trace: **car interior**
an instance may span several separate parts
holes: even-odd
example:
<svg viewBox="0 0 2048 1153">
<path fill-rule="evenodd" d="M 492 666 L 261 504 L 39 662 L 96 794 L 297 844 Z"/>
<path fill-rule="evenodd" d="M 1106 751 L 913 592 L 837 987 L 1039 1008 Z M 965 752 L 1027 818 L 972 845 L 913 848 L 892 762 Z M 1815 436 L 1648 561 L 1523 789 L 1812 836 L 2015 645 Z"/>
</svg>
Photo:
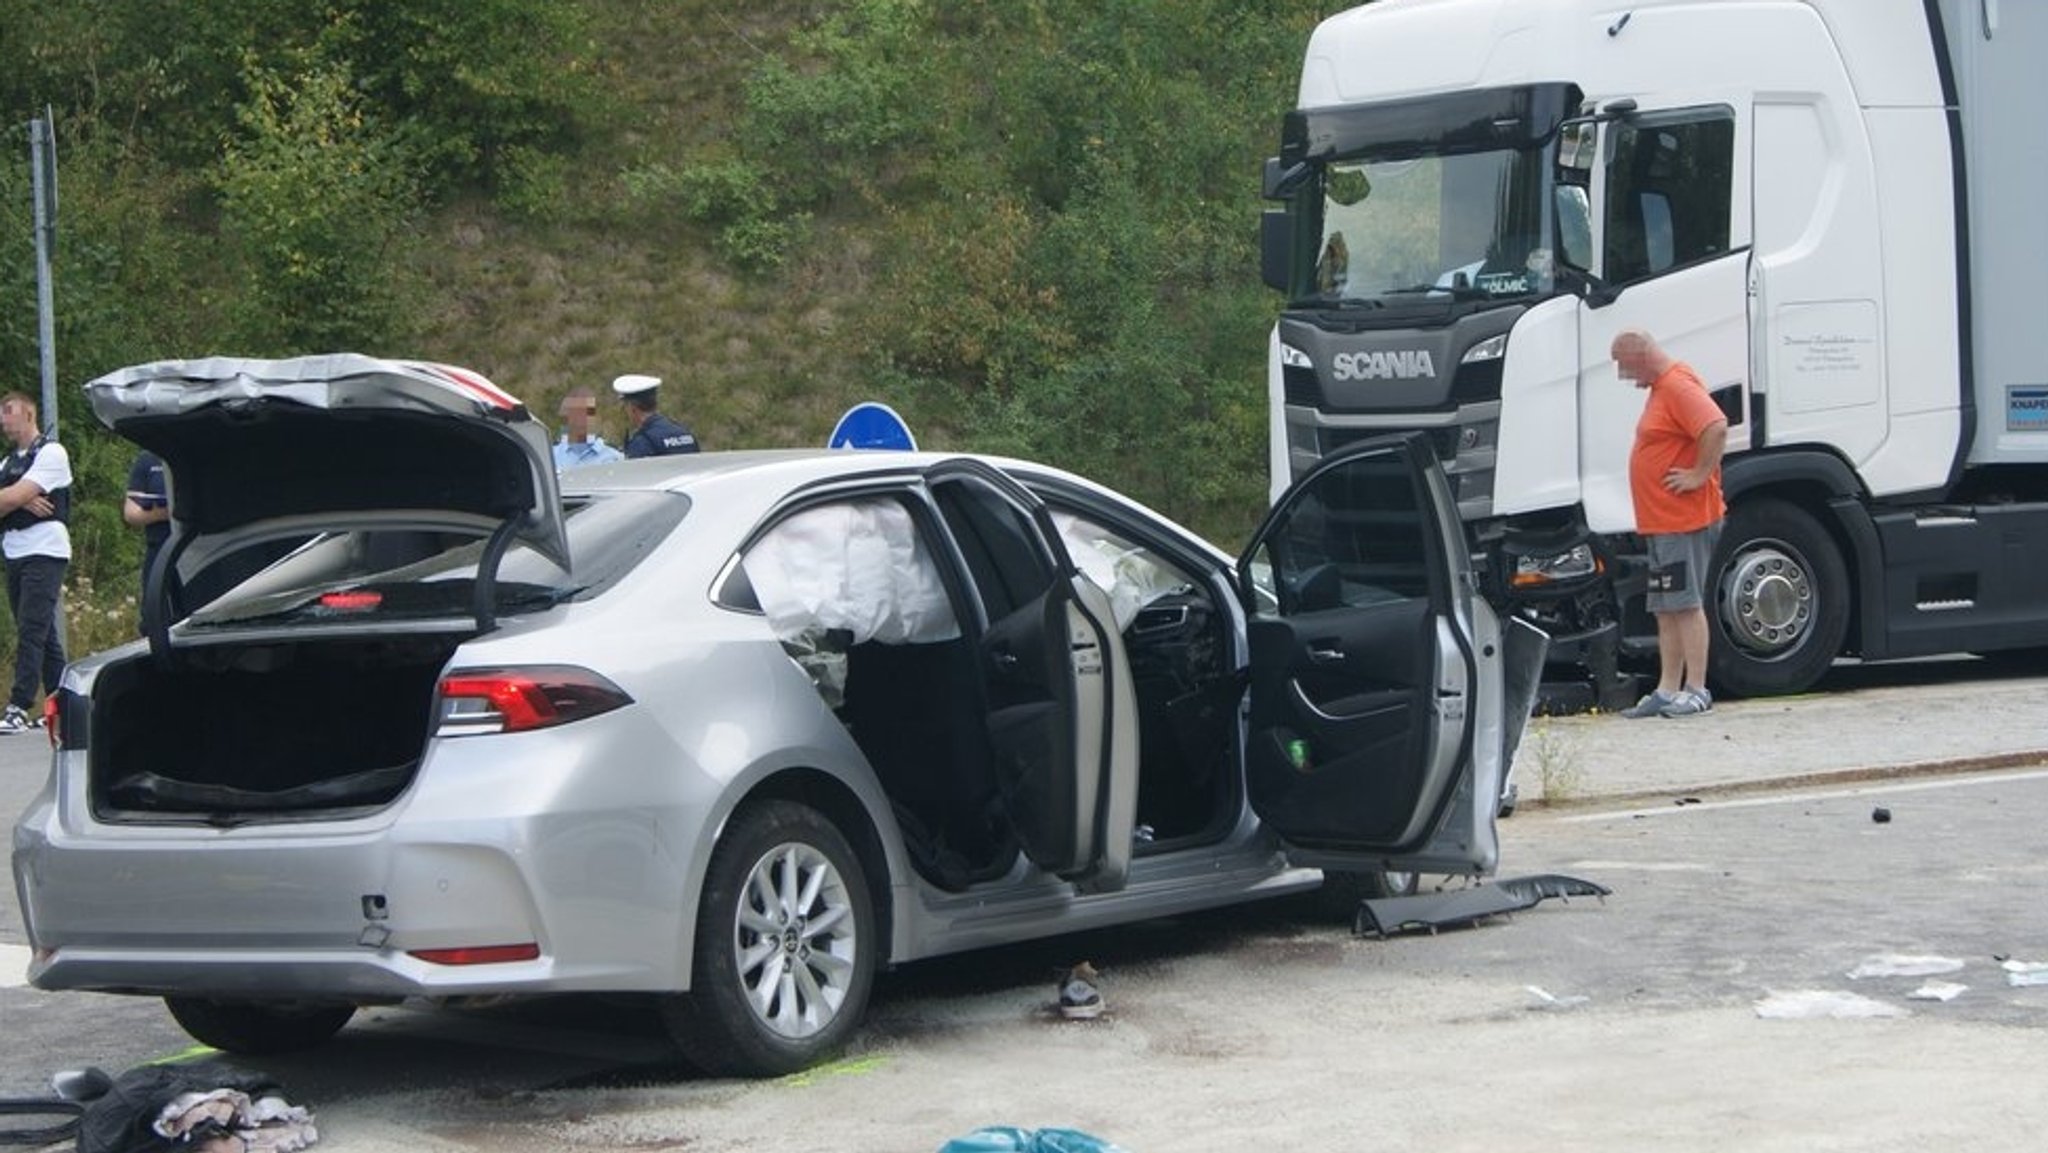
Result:
<svg viewBox="0 0 2048 1153">
<path fill-rule="evenodd" d="M 1005 876 L 1014 869 L 1021 845 L 1006 808 L 990 733 L 992 701 L 975 640 L 958 623 L 975 617 L 956 608 L 965 586 L 939 564 L 925 516 L 895 498 L 878 495 L 808 507 L 784 519 L 750 546 L 739 569 L 747 587 L 732 594 L 765 613 L 785 647 L 853 737 L 888 793 L 914 865 L 929 884 L 955 893 Z M 1233 752 L 1242 682 L 1233 668 L 1230 615 L 1216 600 L 1219 591 L 1084 514 L 1058 512 L 1054 521 L 1076 565 L 1109 594 L 1129 664 L 1139 711 L 1140 774 L 1133 851 L 1139 856 L 1220 838 L 1234 823 L 1239 797 Z M 1017 595 L 1033 578 L 978 571 L 1022 563 L 1013 544 L 989 543 L 984 522 L 974 565 L 977 588 L 1000 581 L 993 602 Z"/>
</svg>

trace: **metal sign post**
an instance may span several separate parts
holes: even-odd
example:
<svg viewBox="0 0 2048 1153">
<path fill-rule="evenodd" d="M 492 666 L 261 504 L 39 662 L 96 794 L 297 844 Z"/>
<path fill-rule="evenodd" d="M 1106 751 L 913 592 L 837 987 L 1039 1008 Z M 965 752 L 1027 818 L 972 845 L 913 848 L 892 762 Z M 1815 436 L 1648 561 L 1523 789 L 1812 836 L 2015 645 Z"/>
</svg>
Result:
<svg viewBox="0 0 2048 1153">
<path fill-rule="evenodd" d="M 57 209 L 56 163 L 53 119 L 47 105 L 45 116 L 30 123 L 30 153 L 33 189 L 41 384 L 41 405 L 43 432 L 53 440 L 57 438 L 57 413 L 53 289 L 51 270 L 51 255 L 54 245 Z"/>
</svg>

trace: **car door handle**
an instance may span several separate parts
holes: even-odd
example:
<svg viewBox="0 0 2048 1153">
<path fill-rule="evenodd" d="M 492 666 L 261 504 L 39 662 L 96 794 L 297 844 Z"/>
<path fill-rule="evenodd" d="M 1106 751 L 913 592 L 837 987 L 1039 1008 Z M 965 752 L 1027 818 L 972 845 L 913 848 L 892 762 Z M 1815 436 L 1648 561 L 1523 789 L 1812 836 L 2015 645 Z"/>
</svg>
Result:
<svg viewBox="0 0 2048 1153">
<path fill-rule="evenodd" d="M 1331 664 L 1344 662 L 1346 653 L 1340 648 L 1324 645 L 1313 645 L 1307 649 L 1308 660 L 1316 664 Z"/>
</svg>

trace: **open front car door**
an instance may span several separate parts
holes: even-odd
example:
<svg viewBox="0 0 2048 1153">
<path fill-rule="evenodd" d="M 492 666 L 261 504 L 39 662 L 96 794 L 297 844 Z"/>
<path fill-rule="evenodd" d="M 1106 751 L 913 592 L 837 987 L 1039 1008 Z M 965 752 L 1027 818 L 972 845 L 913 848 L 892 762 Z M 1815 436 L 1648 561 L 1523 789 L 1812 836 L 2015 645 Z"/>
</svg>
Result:
<svg viewBox="0 0 2048 1153">
<path fill-rule="evenodd" d="M 1366 442 L 1330 458 L 1282 495 L 1239 560 L 1238 583 L 1247 614 L 1251 681 L 1245 770 L 1250 802 L 1260 819 L 1283 839 L 1296 863 L 1327 868 L 1485 875 L 1499 860 L 1495 823 L 1507 745 L 1500 622 L 1474 590 L 1467 547 L 1450 487 L 1425 438 L 1413 435 Z"/>
</svg>

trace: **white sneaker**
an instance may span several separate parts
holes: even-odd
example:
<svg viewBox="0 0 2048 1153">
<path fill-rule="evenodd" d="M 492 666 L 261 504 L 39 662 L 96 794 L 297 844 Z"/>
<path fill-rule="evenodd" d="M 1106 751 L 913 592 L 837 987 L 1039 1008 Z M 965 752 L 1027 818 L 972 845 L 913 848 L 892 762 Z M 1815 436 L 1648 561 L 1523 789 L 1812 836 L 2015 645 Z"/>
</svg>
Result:
<svg viewBox="0 0 2048 1153">
<path fill-rule="evenodd" d="M 1083 961 L 1071 970 L 1059 988 L 1059 1010 L 1066 1019 L 1093 1019 L 1100 1016 L 1104 1009 L 1104 1002 L 1094 983 L 1099 978 L 1097 972 L 1090 963 Z"/>
<path fill-rule="evenodd" d="M 1694 716 L 1712 711 L 1712 700 L 1710 692 L 1704 688 L 1683 688 L 1658 712 L 1662 717 L 1671 718 Z"/>
<path fill-rule="evenodd" d="M 9 705 L 0 716 L 0 735 L 10 735 L 29 731 L 35 727 L 23 709 L 17 706 Z"/>
</svg>

